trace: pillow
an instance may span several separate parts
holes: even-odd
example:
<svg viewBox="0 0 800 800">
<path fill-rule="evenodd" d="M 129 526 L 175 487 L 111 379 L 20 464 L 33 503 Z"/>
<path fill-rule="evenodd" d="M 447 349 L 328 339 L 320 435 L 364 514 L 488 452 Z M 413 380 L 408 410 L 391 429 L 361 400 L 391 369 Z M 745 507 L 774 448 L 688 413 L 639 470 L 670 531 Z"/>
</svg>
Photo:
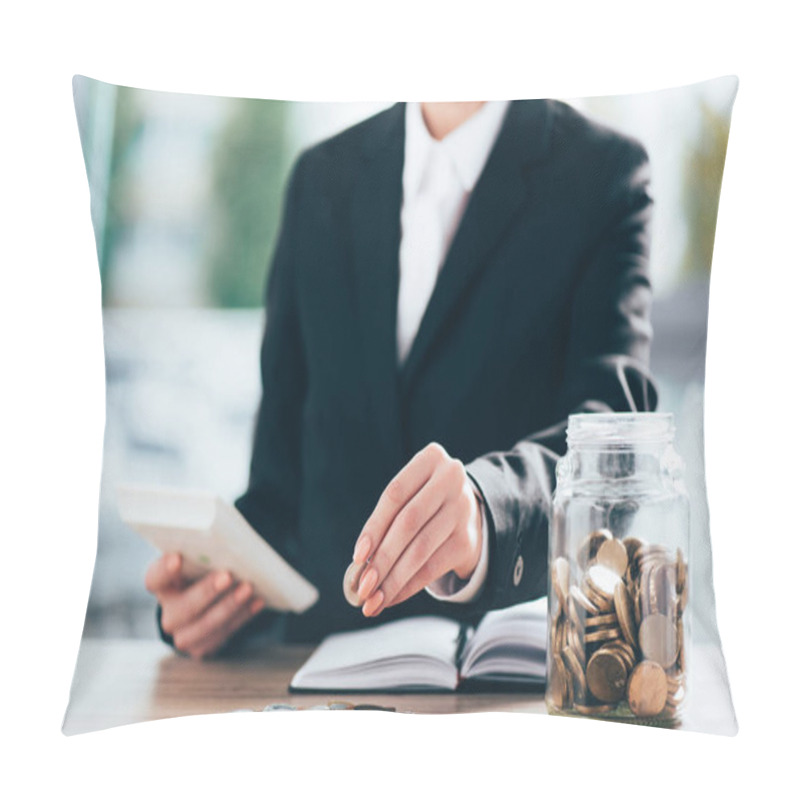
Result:
<svg viewBox="0 0 800 800">
<path fill-rule="evenodd" d="M 548 590 L 547 541 L 557 460 L 566 451 L 565 422 L 571 412 L 667 411 L 673 414 L 689 500 L 690 653 L 684 729 L 731 734 L 737 729 L 716 622 L 703 452 L 703 396 L 709 280 L 717 212 L 736 77 L 645 94 L 568 100 L 524 100 L 428 114 L 416 104 L 306 103 L 173 94 L 117 86 L 76 75 L 74 92 L 101 274 L 107 393 L 98 554 L 64 732 L 77 733 L 147 719 L 215 711 L 371 705 L 407 711 L 545 710 L 542 685 L 506 680 L 498 693 L 478 684 L 470 702 L 449 692 L 381 694 L 360 704 L 357 687 L 316 696 L 288 693 L 289 684 L 316 645 L 327 636 L 421 615 L 441 614 L 468 643 L 476 622 L 500 608 L 525 609 Z M 254 591 L 235 607 L 238 574 L 216 591 L 210 577 L 193 584 L 211 614 L 238 607 L 230 636 L 201 635 L 168 604 L 194 577 L 173 578 L 151 567 L 160 554 L 121 520 L 117 487 L 131 483 L 210 492 L 228 501 L 274 550 L 319 589 L 318 603 L 301 615 L 258 608 Z M 395 585 L 358 610 L 344 601 L 343 574 L 368 532 L 394 542 Z M 423 485 L 433 493 L 445 472 L 466 495 L 450 528 L 391 525 Z M 416 562 L 404 546 L 434 536 Z M 461 672 L 455 646 L 436 658 Z"/>
</svg>

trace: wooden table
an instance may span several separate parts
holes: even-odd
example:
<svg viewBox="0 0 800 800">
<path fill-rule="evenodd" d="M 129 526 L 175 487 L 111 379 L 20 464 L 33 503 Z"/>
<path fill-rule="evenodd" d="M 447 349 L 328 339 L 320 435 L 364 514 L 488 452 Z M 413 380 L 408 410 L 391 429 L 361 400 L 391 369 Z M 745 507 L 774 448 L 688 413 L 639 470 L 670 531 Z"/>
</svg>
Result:
<svg viewBox="0 0 800 800">
<path fill-rule="evenodd" d="M 287 689 L 293 675 L 311 653 L 313 647 L 281 645 L 257 648 L 226 658 L 201 663 L 176 654 L 161 641 L 89 639 L 82 642 L 63 730 L 66 735 L 99 730 L 135 722 L 190 715 L 219 713 L 242 709 L 260 711 L 272 704 L 285 703 L 302 709 L 337 701 L 394 708 L 397 712 L 442 713 L 489 711 L 547 713 L 542 692 L 402 694 L 290 694 Z M 724 662 L 717 646 L 696 647 L 689 680 L 695 702 L 691 703 L 681 725 L 685 729 L 732 735 L 737 729 L 724 676 Z"/>
<path fill-rule="evenodd" d="M 63 730 L 67 735 L 99 730 L 135 722 L 190 715 L 227 712 L 239 709 L 259 711 L 272 704 L 282 703 L 303 708 L 339 701 L 393 708 L 398 712 L 413 712 L 433 714 L 490 710 L 546 713 L 543 692 L 533 693 L 339 694 L 290 694 L 288 688 L 291 678 L 312 652 L 312 646 L 276 645 L 227 658 L 200 662 L 178 655 L 160 641 L 134 640 L 89 639 L 82 642 Z"/>
</svg>

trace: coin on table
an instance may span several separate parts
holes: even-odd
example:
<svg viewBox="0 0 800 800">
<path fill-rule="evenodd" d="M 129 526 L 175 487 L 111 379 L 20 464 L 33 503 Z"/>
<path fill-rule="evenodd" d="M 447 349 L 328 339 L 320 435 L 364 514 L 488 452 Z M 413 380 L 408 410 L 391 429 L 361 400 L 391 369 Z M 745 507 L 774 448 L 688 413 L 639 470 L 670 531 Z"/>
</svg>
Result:
<svg viewBox="0 0 800 800">
<path fill-rule="evenodd" d="M 642 622 L 639 628 L 639 646 L 645 659 L 655 662 L 666 670 L 675 663 L 678 655 L 678 635 L 676 627 L 666 616 L 659 614 L 652 614 L 643 618 Z"/>
<path fill-rule="evenodd" d="M 619 539 L 607 539 L 600 547 L 597 554 L 597 563 L 607 568 L 619 577 L 623 576 L 628 566 L 628 557 L 625 545 Z"/>
<path fill-rule="evenodd" d="M 343 587 L 344 597 L 351 606 L 358 607 L 362 605 L 362 601 L 359 598 L 357 593 L 359 580 L 367 562 L 359 564 L 352 562 L 345 572 L 343 583 Z"/>
<path fill-rule="evenodd" d="M 659 714 L 663 710 L 667 700 L 667 682 L 665 672 L 660 665 L 652 661 L 643 661 L 635 667 L 628 682 L 627 693 L 628 703 L 631 710 L 636 716 L 653 716 Z"/>
<path fill-rule="evenodd" d="M 615 588 L 614 595 L 614 606 L 619 625 L 625 639 L 632 647 L 636 647 L 636 626 L 634 617 L 633 604 L 629 593 L 624 583 L 620 581 Z"/>
<path fill-rule="evenodd" d="M 628 676 L 626 667 L 620 655 L 601 649 L 594 654 L 589 661 L 586 668 L 586 681 L 591 694 L 600 701 L 607 703 L 616 703 L 624 697 Z"/>
</svg>

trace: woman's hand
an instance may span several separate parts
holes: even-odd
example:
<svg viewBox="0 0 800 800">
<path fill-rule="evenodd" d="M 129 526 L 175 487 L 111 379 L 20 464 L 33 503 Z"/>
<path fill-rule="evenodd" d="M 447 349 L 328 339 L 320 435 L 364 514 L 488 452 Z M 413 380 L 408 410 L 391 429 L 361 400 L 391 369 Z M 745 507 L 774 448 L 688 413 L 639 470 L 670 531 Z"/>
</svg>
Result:
<svg viewBox="0 0 800 800">
<path fill-rule="evenodd" d="M 161 626 L 164 632 L 171 636 L 176 649 L 198 659 L 214 655 L 232 635 L 264 608 L 264 600 L 254 597 L 252 585 L 246 582 L 238 583 L 229 571 L 214 571 L 193 582 L 186 579 L 182 573 L 182 557 L 176 553 L 164 555 L 150 565 L 145 578 L 146 588 L 154 595 L 161 606 Z"/>
<path fill-rule="evenodd" d="M 480 559 L 483 531 L 478 496 L 461 462 L 450 457 L 441 444 L 431 443 L 413 457 L 387 486 L 357 540 L 353 560 L 359 565 L 369 560 L 360 577 L 358 593 L 364 615 L 375 616 L 385 608 L 404 601 L 452 570 L 464 581 L 472 575 Z"/>
</svg>

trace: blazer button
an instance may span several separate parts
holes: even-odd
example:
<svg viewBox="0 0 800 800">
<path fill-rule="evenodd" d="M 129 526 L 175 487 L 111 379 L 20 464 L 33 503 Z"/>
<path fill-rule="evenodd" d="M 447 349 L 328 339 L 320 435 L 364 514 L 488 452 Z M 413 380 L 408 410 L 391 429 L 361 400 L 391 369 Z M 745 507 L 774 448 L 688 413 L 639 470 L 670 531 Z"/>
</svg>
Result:
<svg viewBox="0 0 800 800">
<path fill-rule="evenodd" d="M 519 586 L 522 577 L 524 565 L 523 558 L 520 554 L 517 559 L 515 564 L 513 576 L 513 584 L 515 587 Z"/>
</svg>

